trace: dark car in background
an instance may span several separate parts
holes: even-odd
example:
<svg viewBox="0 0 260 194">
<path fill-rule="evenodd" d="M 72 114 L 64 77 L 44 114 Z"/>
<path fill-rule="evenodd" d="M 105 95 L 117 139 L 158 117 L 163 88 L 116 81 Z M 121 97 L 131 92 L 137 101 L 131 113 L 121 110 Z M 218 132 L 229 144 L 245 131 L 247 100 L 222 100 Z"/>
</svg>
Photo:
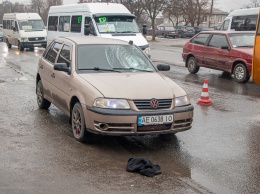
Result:
<svg viewBox="0 0 260 194">
<path fill-rule="evenodd" d="M 3 41 L 3 32 L 1 26 L 0 29 L 0 41 Z"/>
<path fill-rule="evenodd" d="M 195 33 L 196 34 L 202 31 L 207 31 L 214 30 L 205 26 L 197 26 L 193 28 L 195 29 Z"/>
<path fill-rule="evenodd" d="M 195 29 L 191 26 L 177 26 L 175 27 L 176 33 L 177 33 L 179 38 L 192 37 L 195 35 Z"/>
<path fill-rule="evenodd" d="M 177 35 L 175 28 L 172 26 L 158 26 L 156 30 L 155 31 L 155 36 L 160 36 L 165 38 L 170 37 L 174 38 L 178 37 L 178 33 Z"/>
<path fill-rule="evenodd" d="M 187 41 L 183 48 L 182 56 L 184 61 L 187 68 L 190 73 L 195 74 L 199 71 L 200 67 L 205 67 L 222 71 L 227 72 L 234 75 L 235 81 L 242 83 L 249 81 L 251 73 L 252 67 L 252 60 L 255 32 L 251 31 L 204 31 L 199 33 L 191 39 Z"/>
</svg>

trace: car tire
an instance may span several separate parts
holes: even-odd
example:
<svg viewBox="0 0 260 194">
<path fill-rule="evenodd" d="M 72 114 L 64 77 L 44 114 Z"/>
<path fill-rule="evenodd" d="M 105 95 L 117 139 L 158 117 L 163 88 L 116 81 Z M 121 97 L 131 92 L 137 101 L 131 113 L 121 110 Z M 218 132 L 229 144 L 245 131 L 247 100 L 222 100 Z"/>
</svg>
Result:
<svg viewBox="0 0 260 194">
<path fill-rule="evenodd" d="M 182 38 L 182 34 L 180 32 L 178 36 L 180 38 Z"/>
<path fill-rule="evenodd" d="M 12 46 L 9 42 L 7 38 L 6 43 L 8 48 L 11 49 L 12 47 Z"/>
<path fill-rule="evenodd" d="M 163 38 L 167 38 L 167 35 L 165 34 L 163 34 Z"/>
<path fill-rule="evenodd" d="M 20 41 L 18 45 L 19 51 L 24 51 L 24 47 L 20 44 Z"/>
<path fill-rule="evenodd" d="M 195 74 L 199 71 L 200 67 L 199 65 L 198 67 L 195 57 L 191 56 L 193 57 L 189 57 L 187 61 L 187 67 L 189 72 L 193 74 Z"/>
<path fill-rule="evenodd" d="M 233 72 L 235 80 L 240 83 L 244 83 L 249 81 L 250 77 L 249 73 L 246 67 L 243 63 L 239 63 L 235 65 Z"/>
<path fill-rule="evenodd" d="M 44 98 L 43 87 L 42 82 L 43 81 L 39 80 L 36 87 L 37 87 L 36 91 L 37 97 L 37 103 L 39 108 L 42 109 L 48 109 L 50 107 L 51 103 L 52 102 L 50 102 L 46 99 Z"/>
<path fill-rule="evenodd" d="M 84 114 L 80 103 L 78 101 L 73 107 L 71 115 L 72 125 L 72 129 L 74 137 L 77 141 L 82 142 L 89 142 L 90 136 L 91 134 L 86 130 Z"/>
</svg>

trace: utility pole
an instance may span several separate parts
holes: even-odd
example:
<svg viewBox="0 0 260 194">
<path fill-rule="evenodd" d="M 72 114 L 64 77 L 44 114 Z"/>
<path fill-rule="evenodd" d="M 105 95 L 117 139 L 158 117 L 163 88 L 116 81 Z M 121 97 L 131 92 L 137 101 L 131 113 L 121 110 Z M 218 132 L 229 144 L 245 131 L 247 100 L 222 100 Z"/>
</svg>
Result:
<svg viewBox="0 0 260 194">
<path fill-rule="evenodd" d="M 210 9 L 209 20 L 208 26 L 210 29 L 210 25 L 212 13 L 214 2 L 214 0 L 211 0 L 211 5 Z M 215 26 L 214 25 L 214 27 L 215 27 Z"/>
</svg>

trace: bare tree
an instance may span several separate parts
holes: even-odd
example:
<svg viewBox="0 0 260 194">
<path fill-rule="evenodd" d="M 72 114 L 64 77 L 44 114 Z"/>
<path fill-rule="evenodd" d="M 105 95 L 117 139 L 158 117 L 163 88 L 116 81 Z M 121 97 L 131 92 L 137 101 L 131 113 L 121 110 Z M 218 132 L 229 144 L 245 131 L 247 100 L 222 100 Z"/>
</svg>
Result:
<svg viewBox="0 0 260 194">
<path fill-rule="evenodd" d="M 180 2 L 182 1 L 176 0 L 167 0 L 166 3 L 167 6 L 166 7 L 163 12 L 164 16 L 165 17 L 169 19 L 169 21 L 171 21 L 173 26 L 174 26 L 178 25 L 180 17 L 182 16 L 181 4 Z M 172 19 L 174 18 L 175 20 Z"/>
<path fill-rule="evenodd" d="M 242 8 L 249 8 L 260 7 L 260 0 L 251 0 L 251 2 L 243 6 Z"/>
<path fill-rule="evenodd" d="M 166 0 L 144 0 L 143 2 L 144 10 L 150 19 L 151 20 L 152 32 L 152 40 L 155 40 L 155 22 L 156 18 L 159 14 L 160 12 L 161 14 L 164 9 L 166 4 Z"/>
<path fill-rule="evenodd" d="M 136 16 L 136 20 L 139 26 L 140 26 L 145 23 L 147 22 L 147 18 L 145 12 L 144 14 L 143 0 L 125 0 L 127 1 L 122 1 L 122 5 L 123 3 L 129 10 L 132 14 Z"/>
<path fill-rule="evenodd" d="M 44 0 L 31 0 L 31 6 L 32 10 L 33 10 L 39 14 L 41 16 L 42 16 L 42 12 L 46 10 L 44 10 L 45 8 L 45 4 L 46 4 Z"/>
</svg>

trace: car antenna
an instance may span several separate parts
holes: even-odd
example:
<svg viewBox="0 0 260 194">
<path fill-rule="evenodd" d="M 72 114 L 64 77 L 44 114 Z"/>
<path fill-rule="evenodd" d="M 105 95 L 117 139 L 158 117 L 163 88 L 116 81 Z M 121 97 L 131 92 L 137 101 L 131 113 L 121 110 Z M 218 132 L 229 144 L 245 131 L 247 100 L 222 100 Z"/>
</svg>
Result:
<svg viewBox="0 0 260 194">
<path fill-rule="evenodd" d="M 133 41 L 131 39 L 129 42 L 130 45 L 133 45 Z"/>
</svg>

